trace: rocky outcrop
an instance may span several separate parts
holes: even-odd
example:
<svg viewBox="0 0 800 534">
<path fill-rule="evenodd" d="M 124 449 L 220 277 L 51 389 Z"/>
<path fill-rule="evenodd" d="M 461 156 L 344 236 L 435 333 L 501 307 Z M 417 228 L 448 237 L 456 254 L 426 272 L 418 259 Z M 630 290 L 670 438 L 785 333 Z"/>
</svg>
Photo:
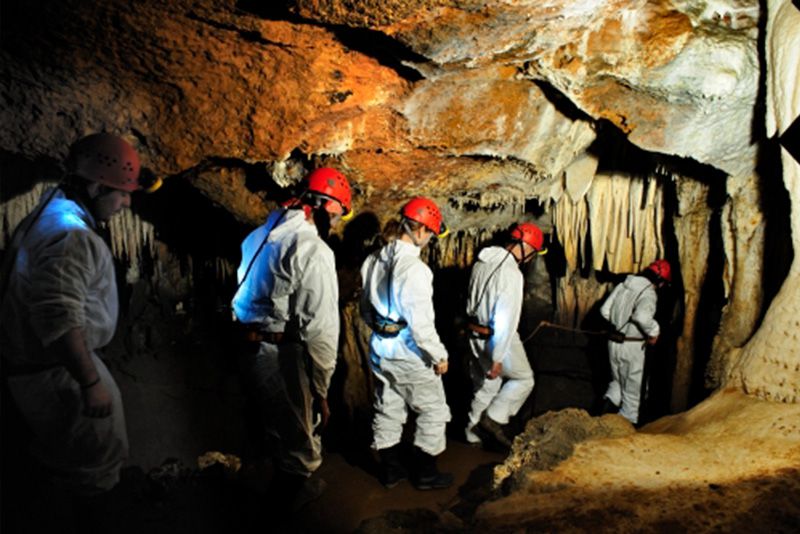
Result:
<svg viewBox="0 0 800 534">
<path fill-rule="evenodd" d="M 500 532 L 510 529 L 561 531 L 622 531 L 632 530 L 650 532 L 669 530 L 700 532 L 758 530 L 791 531 L 797 528 L 800 487 L 797 466 L 800 459 L 800 404 L 778 404 L 749 397 L 740 392 L 726 391 L 718 394 L 687 413 L 663 419 L 645 427 L 642 431 L 613 439 L 595 439 L 577 443 L 573 454 L 559 463 L 545 462 L 544 468 L 528 472 L 525 486 L 505 497 L 485 504 L 476 512 L 474 530 Z M 552 432 L 535 438 L 540 443 L 558 439 L 561 432 L 556 426 Z"/>
<path fill-rule="evenodd" d="M 527 488 L 529 476 L 534 472 L 550 470 L 571 456 L 579 443 L 597 439 L 624 437 L 635 432 L 632 425 L 619 415 L 607 415 L 600 418 L 592 418 L 586 411 L 575 409 L 567 409 L 557 412 L 549 412 L 528 422 L 523 433 L 515 437 L 510 454 L 502 464 L 495 467 L 493 486 L 509 492 Z"/>
</svg>

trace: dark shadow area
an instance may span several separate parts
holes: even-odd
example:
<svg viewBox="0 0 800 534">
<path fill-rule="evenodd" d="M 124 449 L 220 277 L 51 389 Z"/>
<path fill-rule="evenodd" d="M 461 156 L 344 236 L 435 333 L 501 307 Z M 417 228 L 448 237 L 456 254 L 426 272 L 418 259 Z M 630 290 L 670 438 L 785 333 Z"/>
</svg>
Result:
<svg viewBox="0 0 800 534">
<path fill-rule="evenodd" d="M 43 157 L 32 160 L 11 152 L 0 150 L 0 202 L 5 203 L 14 198 L 30 191 L 40 182 L 56 182 L 61 179 L 63 171 L 59 162 L 53 158 Z"/>
<path fill-rule="evenodd" d="M 548 82 L 544 80 L 534 80 L 533 83 L 541 90 L 544 95 L 556 108 L 559 112 L 572 121 L 576 121 L 580 120 L 588 122 L 594 122 L 593 118 L 582 110 L 569 98 Z"/>
<path fill-rule="evenodd" d="M 468 520 L 472 518 L 480 505 L 489 500 L 496 495 L 492 488 L 494 476 L 494 469 L 499 463 L 491 463 L 476 466 L 470 473 L 466 482 L 458 488 L 459 502 L 450 509 L 457 516 L 463 520 Z"/>
<path fill-rule="evenodd" d="M 382 65 L 392 69 L 405 79 L 412 82 L 425 78 L 417 71 L 403 63 L 427 63 L 428 59 L 412 50 L 408 47 L 381 32 L 367 28 L 360 28 L 341 25 L 331 25 L 305 19 L 293 13 L 289 8 L 290 2 L 260 2 L 256 0 L 239 0 L 236 5 L 237 9 L 267 20 L 282 20 L 298 24 L 306 24 L 326 27 L 332 31 L 338 41 L 346 48 L 375 59 Z M 346 99 L 348 95 L 343 94 L 331 97 Z"/>
<path fill-rule="evenodd" d="M 555 411 L 570 407 L 579 408 L 591 411 L 595 403 L 596 389 L 605 386 L 601 384 L 594 385 L 596 380 L 604 381 L 604 377 L 594 370 L 595 356 L 588 351 L 589 337 L 579 333 L 567 332 L 545 327 L 526 343 L 525 347 L 532 364 L 535 380 L 534 390 L 528 400 L 529 407 L 520 411 L 529 413 L 528 418 L 537 416 L 551 410 Z M 522 431 L 527 420 L 516 421 L 518 431 Z"/>
<path fill-rule="evenodd" d="M 786 279 L 795 254 L 792 245 L 791 217 L 792 207 L 790 197 L 782 178 L 782 165 L 779 145 L 772 140 L 760 145 L 756 172 L 759 177 L 761 208 L 765 220 L 764 245 L 761 282 L 763 290 L 763 301 L 758 323 L 754 331 L 759 327 L 771 303 Z"/>
<path fill-rule="evenodd" d="M 783 134 L 780 138 L 780 143 L 792 156 L 797 162 L 800 162 L 800 118 L 799 116 Z"/>
</svg>

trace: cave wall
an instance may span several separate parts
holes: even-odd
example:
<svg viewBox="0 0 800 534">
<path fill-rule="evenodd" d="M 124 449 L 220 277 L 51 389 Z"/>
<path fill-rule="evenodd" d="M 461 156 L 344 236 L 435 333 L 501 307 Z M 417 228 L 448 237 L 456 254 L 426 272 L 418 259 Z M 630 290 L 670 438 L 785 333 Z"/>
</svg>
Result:
<svg viewBox="0 0 800 534">
<path fill-rule="evenodd" d="M 760 137 L 753 127 L 759 107 L 759 25 L 763 14 L 757 2 L 630 1 L 513 3 L 471 0 L 422 0 L 410 2 L 295 1 L 272 7 L 249 1 L 5 2 L 0 72 L 3 234 L 7 234 L 38 192 L 34 173 L 16 174 L 18 159 L 34 169 L 40 161 L 58 162 L 72 140 L 95 130 L 124 134 L 141 152 L 146 165 L 175 189 L 172 203 L 193 194 L 190 209 L 219 210 L 200 231 L 170 214 L 174 208 L 155 199 L 138 199 L 134 211 L 111 225 L 115 253 L 124 260 L 126 280 L 134 282 L 143 263 L 175 287 L 182 276 L 164 271 L 190 260 L 208 263 L 221 279 L 230 278 L 242 232 L 261 221 L 283 192 L 315 164 L 332 164 L 344 170 L 355 186 L 355 209 L 386 223 L 410 194 L 426 194 L 439 201 L 454 233 L 430 254 L 433 265 L 468 267 L 478 247 L 514 219 L 531 219 L 530 201 L 545 207 L 539 220 L 562 249 L 567 271 L 556 279 L 555 316 L 560 323 L 577 326 L 612 284 L 603 275 L 636 271 L 657 257 L 679 260 L 684 306 L 674 379 L 674 410 L 686 406 L 698 356 L 695 336 L 707 274 L 710 224 L 720 224 L 725 260 L 722 276 L 727 298 L 707 375 L 711 387 L 736 382 L 751 392 L 784 400 L 795 399 L 798 380 L 794 350 L 765 349 L 763 340 L 795 339 L 779 318 L 791 316 L 791 285 L 787 281 L 758 333 L 740 354 L 763 317 L 763 205 L 761 181 L 778 179 L 757 171 Z M 783 131 L 797 113 L 796 93 L 781 93 L 797 79 L 796 57 L 777 35 L 792 35 L 790 4 L 771 3 L 770 11 L 785 10 L 787 15 L 771 18 L 767 35 L 769 64 L 783 62 L 782 77 L 768 81 L 771 133 Z M 716 211 L 705 205 L 707 184 L 727 188 L 724 207 Z M 797 173 L 792 159 L 784 153 L 784 175 L 795 203 Z M 209 252 L 195 235 L 194 249 L 181 244 L 192 232 L 223 242 Z M 604 164 L 596 148 L 614 137 L 617 157 Z M 644 153 L 646 168 L 627 168 L 627 153 Z M 677 207 L 665 207 L 664 188 L 677 190 Z M 356 339 L 347 338 L 345 352 L 356 351 Z"/>
<path fill-rule="evenodd" d="M 800 402 L 800 349 L 798 309 L 800 300 L 797 296 L 800 273 L 800 257 L 795 253 L 788 275 L 778 293 L 773 300 L 759 329 L 742 349 L 731 350 L 730 359 L 733 363 L 727 377 L 731 382 L 742 385 L 747 392 L 767 399 L 795 403 Z M 797 89 L 800 85 L 800 9 L 790 1 L 768 1 L 769 18 L 766 37 L 767 80 L 767 134 L 773 137 L 784 133 L 800 115 L 800 93 Z M 781 157 L 784 184 L 790 196 L 791 240 L 794 251 L 800 250 L 800 219 L 796 207 L 800 201 L 800 163 L 782 146 Z"/>
</svg>

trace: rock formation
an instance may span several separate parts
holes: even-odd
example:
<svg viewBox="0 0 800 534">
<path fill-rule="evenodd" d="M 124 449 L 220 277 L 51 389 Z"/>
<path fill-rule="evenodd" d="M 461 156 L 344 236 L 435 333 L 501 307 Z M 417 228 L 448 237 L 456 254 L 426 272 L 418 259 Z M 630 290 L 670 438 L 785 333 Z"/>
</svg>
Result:
<svg viewBox="0 0 800 534">
<path fill-rule="evenodd" d="M 264 216 L 309 169 L 324 164 L 339 167 L 354 183 L 356 212 L 373 218 L 376 234 L 409 195 L 426 194 L 439 202 L 453 233 L 429 253 L 436 268 L 467 267 L 480 246 L 516 219 L 536 219 L 548 231 L 551 249 L 552 314 L 561 325 L 578 326 L 610 287 L 610 276 L 638 270 L 660 256 L 671 260 L 678 271 L 671 411 L 683 411 L 705 395 L 703 388 L 733 387 L 764 400 L 795 404 L 800 400 L 799 284 L 800 248 L 800 164 L 775 141 L 800 115 L 800 10 L 789 0 L 529 1 L 473 0 L 291 0 L 275 6 L 263 1 L 34 1 L 4 4 L 0 74 L 0 249 L 47 185 L 59 180 L 59 164 L 72 140 L 101 129 L 124 135 L 136 146 L 149 170 L 165 178 L 172 191 L 167 201 L 139 198 L 133 211 L 111 223 L 112 245 L 130 284 L 144 277 L 175 305 L 202 300 L 191 293 L 205 275 L 215 279 L 213 305 L 227 300 L 241 236 Z M 368 404 L 369 374 L 361 366 L 364 330 L 354 310 L 353 291 L 344 291 L 344 403 L 353 415 Z M 340 253 L 340 279 L 355 276 L 357 254 Z M 624 437 L 639 447 L 652 438 Z M 499 508 L 486 507 L 485 517 L 497 517 Z M 546 485 L 555 474 L 533 476 Z M 577 454 L 589 462 L 590 445 Z M 339 238 L 347 251 L 348 229 Z"/>
</svg>

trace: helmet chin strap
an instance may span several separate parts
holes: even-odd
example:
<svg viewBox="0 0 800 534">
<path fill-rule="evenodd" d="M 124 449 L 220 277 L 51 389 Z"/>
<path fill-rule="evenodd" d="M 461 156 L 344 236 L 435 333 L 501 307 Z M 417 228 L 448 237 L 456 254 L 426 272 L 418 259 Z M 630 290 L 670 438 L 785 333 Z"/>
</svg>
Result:
<svg viewBox="0 0 800 534">
<path fill-rule="evenodd" d="M 404 218 L 403 219 L 401 226 L 403 230 L 411 239 L 415 246 L 422 248 L 422 246 L 408 224 L 408 219 Z"/>
<path fill-rule="evenodd" d="M 520 248 L 521 258 L 516 261 L 520 265 L 524 264 L 529 258 L 535 257 L 538 251 L 534 249 L 533 253 L 527 254 L 525 252 L 523 241 L 517 241 L 517 244 Z"/>
</svg>

